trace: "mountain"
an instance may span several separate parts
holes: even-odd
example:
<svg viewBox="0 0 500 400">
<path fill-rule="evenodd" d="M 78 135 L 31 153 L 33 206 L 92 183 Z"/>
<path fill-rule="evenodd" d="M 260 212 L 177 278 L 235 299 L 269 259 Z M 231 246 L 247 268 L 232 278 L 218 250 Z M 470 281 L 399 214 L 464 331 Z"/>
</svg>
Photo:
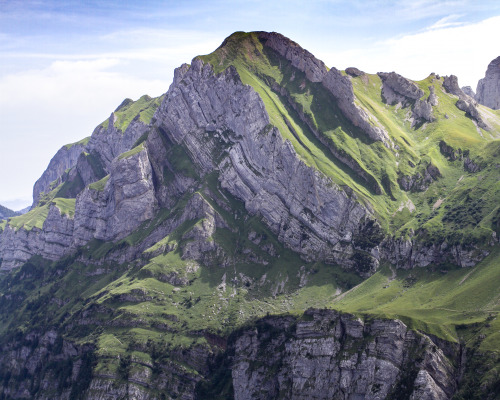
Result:
<svg viewBox="0 0 500 400">
<path fill-rule="evenodd" d="M 476 98 L 479 103 L 496 110 L 500 109 L 500 56 L 491 61 L 485 74 L 485 77 L 478 82 L 476 93 Z"/>
<path fill-rule="evenodd" d="M 19 213 L 12 210 L 4 206 L 0 205 L 0 220 L 7 219 L 7 218 L 19 215 Z"/>
<path fill-rule="evenodd" d="M 160 98 L 126 99 L 88 138 L 60 149 L 34 187 L 34 207 L 26 214 L 0 223 L 0 379 L 3 398 L 165 398 L 206 399 L 343 398 L 444 399 L 499 398 L 500 305 L 497 283 L 500 276 L 500 187 L 497 180 L 500 163 L 500 112 L 481 105 L 460 89 L 457 77 L 432 74 L 417 83 L 391 71 L 371 75 L 352 67 L 342 71 L 329 67 L 280 33 L 238 32 L 227 38 L 218 49 L 176 69 L 170 89 Z"/>
</svg>

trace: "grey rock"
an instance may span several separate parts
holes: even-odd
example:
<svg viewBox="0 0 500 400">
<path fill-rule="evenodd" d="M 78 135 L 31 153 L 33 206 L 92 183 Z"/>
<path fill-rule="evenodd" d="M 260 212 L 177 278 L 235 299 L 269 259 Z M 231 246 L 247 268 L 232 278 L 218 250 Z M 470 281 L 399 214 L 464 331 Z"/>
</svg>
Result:
<svg viewBox="0 0 500 400">
<path fill-rule="evenodd" d="M 423 120 L 429 122 L 435 121 L 435 117 L 433 115 L 432 102 L 428 100 L 416 100 L 412 109 L 413 115 L 416 120 Z"/>
<path fill-rule="evenodd" d="M 409 100 L 419 100 L 424 94 L 423 90 L 419 88 L 416 84 L 409 80 L 394 72 L 386 73 L 379 72 L 378 75 L 381 79 L 383 83 L 382 94 L 386 100 L 387 103 L 392 105 L 398 102 L 405 102 Z"/>
<path fill-rule="evenodd" d="M 357 68 L 353 67 L 349 67 L 347 68 L 346 68 L 345 72 L 349 75 L 353 77 L 357 77 L 365 75 L 365 72 L 362 71 Z"/>
<path fill-rule="evenodd" d="M 464 93 L 465 94 L 474 99 L 475 99 L 476 95 L 474 92 L 474 90 L 469 86 L 463 86 L 465 87 L 461 87 L 461 89 Z"/>
<path fill-rule="evenodd" d="M 104 169 L 109 173 L 109 169 L 114 158 L 131 149 L 136 141 L 147 131 L 148 126 L 137 118 L 133 119 L 124 132 L 115 127 L 116 116 L 113 111 L 108 120 L 108 124 L 107 128 L 101 125 L 98 126 L 91 135 L 87 148 L 87 152 L 94 152 L 99 155 L 104 165 Z"/>
<path fill-rule="evenodd" d="M 307 166 L 299 158 L 290 142 L 283 140 L 278 130 L 269 125 L 269 118 L 261 99 L 251 87 L 242 85 L 235 69 L 231 68 L 215 76 L 210 65 L 204 65 L 201 60 L 195 59 L 189 69 L 172 85 L 156 115 L 158 129 L 169 132 L 174 142 L 184 144 L 190 154 L 196 154 L 193 160 L 204 173 L 218 169 L 221 186 L 243 201 L 250 214 L 260 214 L 265 222 L 281 241 L 307 259 L 344 260 L 349 257 L 351 244 L 343 242 L 342 238 L 352 235 L 367 212 L 360 204 L 315 169 Z M 223 148 L 227 155 L 215 166 L 213 154 Z M 210 132 L 206 129 L 208 125 L 212 126 Z M 243 107 L 246 113 L 239 113 Z"/>
<path fill-rule="evenodd" d="M 267 46 L 278 52 L 282 56 L 291 62 L 293 66 L 305 73 L 308 80 L 312 82 L 321 82 L 327 71 L 325 64 L 299 45 L 281 34 L 274 32 L 270 33 L 262 32 L 259 35 L 259 39 Z"/>
<path fill-rule="evenodd" d="M 413 399 L 450 399 L 456 390 L 460 349 L 458 344 L 448 350 L 441 348 L 427 336 L 411 331 L 399 320 L 376 320 L 365 323 L 351 316 L 339 314 L 332 310 L 307 310 L 305 320 L 296 321 L 289 317 L 265 318 L 259 327 L 246 329 L 237 336 L 230 348 L 234 353 L 232 364 L 232 378 L 235 400 L 284 398 L 291 399 L 381 399 L 396 395 L 404 384 Z M 415 378 L 402 383 L 403 372 L 414 371 Z M 419 354 L 421 360 L 415 360 L 413 354 Z"/>
<path fill-rule="evenodd" d="M 98 190 L 89 186 L 77 197 L 75 211 L 75 221 L 73 246 L 81 246 L 93 238 L 104 240 L 116 240 L 124 237 L 146 220 L 152 218 L 157 209 L 157 205 L 152 178 L 152 171 L 147 151 L 144 147 L 142 150 L 128 157 L 115 159 L 110 168 L 110 176 L 103 190 Z"/>
<path fill-rule="evenodd" d="M 435 95 L 435 90 L 433 86 L 429 86 L 430 93 L 428 98 L 427 101 L 433 106 L 437 106 L 438 104 L 438 99 L 436 93 Z"/>
<path fill-rule="evenodd" d="M 470 102 L 471 98 L 460 89 L 460 87 L 458 83 L 458 79 L 455 75 L 451 75 L 449 76 L 445 76 L 443 82 L 443 86 L 447 92 L 456 95 L 459 99 Z"/>
<path fill-rule="evenodd" d="M 418 87 L 415 83 L 394 72 L 388 73 L 383 73 L 379 72 L 378 74 L 383 83 L 382 88 L 382 95 L 385 102 L 391 105 L 400 104 L 403 108 L 413 103 L 412 110 L 412 127 L 419 123 L 435 121 L 432 107 L 437 105 L 438 101 L 432 86 L 430 88 L 430 96 L 426 99 L 421 99 L 425 92 Z"/>
<path fill-rule="evenodd" d="M 73 227 L 74 221 L 69 216 L 62 214 L 55 204 L 51 204 L 49 208 L 48 214 L 43 224 L 43 229 L 33 227 L 30 231 L 23 228 L 15 229 L 8 224 L 0 235 L 0 248 L 1 270 L 10 270 L 20 265 L 30 259 L 32 255 L 36 254 L 50 260 L 56 260 L 72 251 L 71 246 Z"/>
<path fill-rule="evenodd" d="M 494 109 L 500 109 L 500 56 L 490 62 L 484 77 L 478 83 L 476 91 L 476 100 L 481 104 Z"/>
<path fill-rule="evenodd" d="M 292 65 L 306 74 L 306 78 L 312 82 L 321 82 L 325 88 L 327 88 L 337 100 L 339 107 L 346 117 L 357 127 L 364 131 L 372 140 L 381 141 L 388 147 L 392 147 L 392 143 L 386 130 L 373 115 L 359 105 L 354 102 L 354 95 L 352 84 L 348 78 L 344 76 L 337 69 L 332 68 L 328 71 L 324 63 L 316 58 L 306 50 L 302 49 L 298 44 L 280 34 L 274 33 L 261 32 L 258 37 L 263 41 L 265 45 L 273 49 L 292 63 Z"/>
<path fill-rule="evenodd" d="M 489 130 L 491 129 L 486 122 L 482 119 L 481 115 L 476 106 L 477 104 L 475 100 L 471 97 L 464 93 L 460 88 L 458 84 L 458 78 L 453 75 L 449 76 L 445 76 L 443 82 L 443 86 L 447 92 L 457 96 L 458 100 L 456 103 L 456 107 L 461 110 L 465 112 L 465 114 L 478 124 L 476 125 L 485 130 Z"/>
<path fill-rule="evenodd" d="M 466 115 L 476 122 L 478 126 L 485 130 L 490 130 L 490 128 L 486 122 L 482 118 L 480 113 L 474 104 L 463 99 L 459 99 L 456 103 L 456 107 L 460 110 L 465 112 Z"/>
<path fill-rule="evenodd" d="M 352 84 L 349 78 L 341 74 L 336 68 L 332 67 L 325 75 L 322 81 L 323 86 L 330 91 L 337 100 L 337 104 L 345 116 L 352 122 L 354 126 L 358 127 L 368 135 L 373 140 L 378 141 L 382 141 L 386 147 L 391 148 L 393 144 L 386 130 L 374 115 L 370 114 L 367 110 L 356 104 Z"/>
<path fill-rule="evenodd" d="M 33 206 L 36 206 L 39 202 L 41 193 L 47 193 L 52 190 L 51 185 L 56 180 L 54 187 L 61 182 L 61 178 L 65 171 L 75 166 L 79 156 L 87 148 L 81 144 L 65 145 L 60 149 L 58 151 L 51 160 L 47 168 L 39 179 L 35 182 L 33 189 Z"/>
</svg>

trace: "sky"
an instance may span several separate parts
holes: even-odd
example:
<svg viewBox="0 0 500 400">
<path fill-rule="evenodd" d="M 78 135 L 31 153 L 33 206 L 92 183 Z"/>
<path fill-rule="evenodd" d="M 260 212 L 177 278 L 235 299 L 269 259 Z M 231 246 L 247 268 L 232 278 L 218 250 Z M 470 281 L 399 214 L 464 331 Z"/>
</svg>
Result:
<svg viewBox="0 0 500 400">
<path fill-rule="evenodd" d="M 32 203 L 32 187 L 59 148 L 88 136 L 126 98 L 138 99 L 142 95 L 158 96 L 166 92 L 173 78 L 173 69 L 199 55 L 210 53 L 218 47 L 227 36 L 236 31 L 277 31 L 297 42 L 327 64 L 340 69 L 353 66 L 370 73 L 395 71 L 408 78 L 419 81 L 433 72 L 443 75 L 457 74 L 461 86 L 470 85 L 475 91 L 478 80 L 483 77 L 489 62 L 500 55 L 500 2 L 496 0 L 421 0 L 405 1 L 383 0 L 335 0 L 283 1 L 261 0 L 106 1 L 102 0 L 59 1 L 0 0 L 0 204 L 16 210 L 26 207 Z"/>
</svg>

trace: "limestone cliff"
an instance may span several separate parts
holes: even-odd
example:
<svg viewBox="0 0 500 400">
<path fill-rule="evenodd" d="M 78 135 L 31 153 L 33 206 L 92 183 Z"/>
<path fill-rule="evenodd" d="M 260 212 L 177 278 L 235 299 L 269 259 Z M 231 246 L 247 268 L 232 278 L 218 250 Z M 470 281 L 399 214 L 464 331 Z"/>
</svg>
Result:
<svg viewBox="0 0 500 400">
<path fill-rule="evenodd" d="M 485 74 L 485 77 L 479 80 L 476 91 L 476 100 L 481 104 L 494 109 L 500 109 L 500 57 L 498 57 L 493 60 L 489 64 Z"/>
</svg>

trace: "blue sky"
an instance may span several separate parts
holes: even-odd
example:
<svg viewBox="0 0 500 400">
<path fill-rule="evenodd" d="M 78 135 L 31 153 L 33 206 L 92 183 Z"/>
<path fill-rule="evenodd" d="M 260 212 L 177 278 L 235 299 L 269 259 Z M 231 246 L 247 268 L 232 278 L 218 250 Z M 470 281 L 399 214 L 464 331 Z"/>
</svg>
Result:
<svg viewBox="0 0 500 400">
<path fill-rule="evenodd" d="M 167 90 L 173 76 L 173 69 L 197 55 L 212 52 L 231 32 L 256 30 L 277 31 L 294 40 L 331 66 L 343 69 L 352 65 L 371 73 L 394 70 L 411 79 L 422 79 L 432 72 L 457 75 L 460 84 L 475 87 L 490 61 L 499 55 L 500 19 L 500 1 L 432 1 L 426 0 L 404 1 L 321 0 L 315 1 L 224 1 L 22 1 L 0 0 L 0 203 L 18 210 L 30 203 L 33 183 L 39 177 L 58 148 L 87 136 L 126 97 L 137 98 L 144 94 L 158 96 Z"/>
</svg>

